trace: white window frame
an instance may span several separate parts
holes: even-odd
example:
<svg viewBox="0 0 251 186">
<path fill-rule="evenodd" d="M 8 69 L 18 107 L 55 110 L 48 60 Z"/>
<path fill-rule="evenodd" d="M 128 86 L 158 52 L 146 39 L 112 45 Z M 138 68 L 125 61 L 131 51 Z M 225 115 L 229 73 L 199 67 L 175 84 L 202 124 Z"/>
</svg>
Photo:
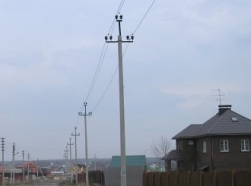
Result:
<svg viewBox="0 0 251 186">
<path fill-rule="evenodd" d="M 189 145 L 193 145 L 193 141 L 191 140 L 189 141 L 188 142 Z"/>
<path fill-rule="evenodd" d="M 250 143 L 249 139 L 241 139 L 241 152 L 249 152 L 250 150 Z"/>
<path fill-rule="evenodd" d="M 220 152 L 229 152 L 229 143 L 228 139 L 221 139 L 220 142 Z"/>
<path fill-rule="evenodd" d="M 207 142 L 205 141 L 203 141 L 203 146 L 202 150 L 203 148 L 203 153 L 206 153 L 207 151 Z"/>
</svg>

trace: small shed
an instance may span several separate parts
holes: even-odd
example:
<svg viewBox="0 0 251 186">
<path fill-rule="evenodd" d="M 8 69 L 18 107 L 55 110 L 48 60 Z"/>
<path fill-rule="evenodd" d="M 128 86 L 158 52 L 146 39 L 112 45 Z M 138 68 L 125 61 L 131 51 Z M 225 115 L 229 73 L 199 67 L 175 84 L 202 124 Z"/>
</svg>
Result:
<svg viewBox="0 0 251 186">
<path fill-rule="evenodd" d="M 145 155 L 129 155 L 131 156 L 126 156 L 126 163 L 127 181 L 127 185 L 134 186 L 138 186 L 143 184 L 142 181 L 143 174 L 145 170 L 146 166 L 146 159 Z M 117 186 L 121 184 L 121 157 L 119 156 L 113 156 L 111 162 L 110 167 L 105 169 L 105 185 L 108 186 Z"/>
</svg>

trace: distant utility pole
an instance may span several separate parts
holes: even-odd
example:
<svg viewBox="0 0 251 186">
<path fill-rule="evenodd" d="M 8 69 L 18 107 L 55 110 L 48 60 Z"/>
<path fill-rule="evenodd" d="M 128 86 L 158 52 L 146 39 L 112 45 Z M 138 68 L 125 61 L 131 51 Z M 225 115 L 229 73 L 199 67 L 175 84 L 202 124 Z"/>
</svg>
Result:
<svg viewBox="0 0 251 186">
<path fill-rule="evenodd" d="M 72 162 L 72 150 L 71 146 L 75 144 L 71 142 L 71 140 L 73 138 L 69 138 L 70 142 L 71 143 L 68 143 L 66 144 L 70 146 L 70 165 Z"/>
<path fill-rule="evenodd" d="M 16 155 L 20 152 L 16 152 L 15 149 L 15 143 L 13 143 L 13 151 L 12 156 L 13 154 L 12 159 L 12 181 L 15 186 L 15 155 Z"/>
<path fill-rule="evenodd" d="M 1 144 L 2 158 L 2 170 L 3 168 L 2 173 L 2 185 L 4 186 L 5 184 L 5 179 L 4 178 L 5 174 L 4 159 L 5 144 L 5 138 L 1 138 Z"/>
<path fill-rule="evenodd" d="M 78 171 L 77 168 L 78 167 L 77 164 L 77 136 L 80 136 L 80 133 L 77 133 L 77 127 L 74 127 L 75 131 L 75 133 L 73 133 L 70 135 L 75 137 L 75 161 L 76 171 Z M 75 182 L 77 186 L 78 184 L 78 172 L 76 172 L 75 178 Z"/>
<path fill-rule="evenodd" d="M 89 186 L 89 181 L 88 168 L 89 164 L 88 159 L 88 143 L 87 138 L 88 140 L 87 135 L 87 122 L 86 118 L 87 116 L 91 116 L 92 114 L 92 112 L 89 112 L 88 115 L 86 111 L 87 103 L 88 102 L 84 102 L 84 106 L 85 110 L 84 109 L 84 114 L 81 112 L 78 113 L 79 116 L 84 116 L 85 130 L 85 154 L 86 158 L 85 156 L 86 162 L 86 186 Z"/>
<path fill-rule="evenodd" d="M 22 153 L 23 163 L 23 168 L 22 166 L 23 172 L 23 183 L 25 180 L 25 170 L 24 165 L 25 167 L 24 162 L 24 156 L 25 154 L 23 149 Z"/>
<path fill-rule="evenodd" d="M 125 129 L 125 125 L 124 106 L 124 93 L 123 74 L 123 64 L 122 47 L 122 43 L 125 42 L 133 42 L 134 37 L 133 35 L 125 37 L 127 38 L 127 41 L 123 41 L 122 39 L 121 30 L 121 24 L 123 17 L 122 15 L 116 15 L 115 18 L 118 23 L 119 31 L 118 40 L 116 41 L 112 41 L 112 36 L 106 36 L 105 39 L 107 43 L 118 43 L 118 51 L 119 71 L 119 93 L 120 113 L 120 132 L 121 160 L 121 186 L 125 186 L 127 185 L 126 180 L 126 148 Z"/>
<path fill-rule="evenodd" d="M 39 172 L 38 161 L 39 161 L 37 157 L 36 169 L 37 173 L 37 180 L 39 176 Z"/>
<path fill-rule="evenodd" d="M 66 146 L 65 155 L 65 159 L 66 163 L 65 161 L 66 167 L 66 172 L 68 172 L 69 166 L 68 159 L 68 155 L 69 149 L 68 151 L 68 146 Z"/>
<path fill-rule="evenodd" d="M 69 167 L 70 169 L 72 166 L 72 150 L 71 146 L 75 144 L 71 142 L 71 137 L 70 139 L 69 137 L 70 143 L 68 143 L 66 144 L 70 146 L 70 154 Z M 72 174 L 70 174 L 71 178 L 70 176 L 71 182 L 72 184 Z"/>
<path fill-rule="evenodd" d="M 27 170 L 28 182 L 30 179 L 29 170 L 29 166 L 30 154 L 28 153 L 27 157 L 28 155 L 28 166 Z"/>
<path fill-rule="evenodd" d="M 94 164 L 95 162 L 94 167 L 95 172 L 97 168 L 96 164 L 97 166 L 97 161 L 96 163 L 97 157 L 95 153 L 94 158 Z"/>
</svg>

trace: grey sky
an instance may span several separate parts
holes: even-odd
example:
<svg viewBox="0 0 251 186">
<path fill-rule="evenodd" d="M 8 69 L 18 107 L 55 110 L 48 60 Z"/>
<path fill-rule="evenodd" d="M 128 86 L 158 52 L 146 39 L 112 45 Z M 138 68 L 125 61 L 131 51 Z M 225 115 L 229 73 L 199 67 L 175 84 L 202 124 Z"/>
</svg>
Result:
<svg viewBox="0 0 251 186">
<path fill-rule="evenodd" d="M 204 122 L 217 112 L 217 90 L 219 87 L 224 95 L 223 104 L 233 104 L 233 110 L 251 119 L 250 85 L 251 81 L 250 75 L 251 43 L 251 2 L 247 0 L 234 1 L 224 0 L 219 1 L 213 0 L 157 0 L 135 34 L 135 41 L 127 47 L 124 57 L 124 71 L 127 154 L 144 154 L 151 157 L 150 146 L 154 141 L 158 141 L 162 136 L 170 139 L 183 128 L 192 123 L 200 123 Z M 11 146 L 14 141 L 18 151 L 30 152 L 32 159 L 62 158 L 68 140 L 76 125 L 81 135 L 78 139 L 79 150 L 78 157 L 84 158 L 84 127 L 83 118 L 78 118 L 77 113 L 83 109 L 82 105 L 85 100 L 99 61 L 104 42 L 104 36 L 107 35 L 121 0 L 100 1 L 74 0 L 0 0 L 0 7 L 0 121 L 1 126 L 0 137 L 6 137 L 6 159 L 11 159 Z M 117 73 L 101 103 L 96 107 L 99 100 L 110 81 L 117 67 L 117 44 L 110 44 L 101 69 L 95 85 L 88 99 L 88 111 L 94 111 L 88 122 L 89 156 L 106 157 L 120 154 L 119 129 L 118 81 Z M 125 1 L 121 13 L 124 17 L 122 24 L 122 37 L 133 33 L 152 2 L 151 0 L 139 0 L 135 1 Z M 116 23 L 113 35 L 115 39 L 118 35 Z M 21 154 L 16 158 L 21 160 Z"/>
</svg>

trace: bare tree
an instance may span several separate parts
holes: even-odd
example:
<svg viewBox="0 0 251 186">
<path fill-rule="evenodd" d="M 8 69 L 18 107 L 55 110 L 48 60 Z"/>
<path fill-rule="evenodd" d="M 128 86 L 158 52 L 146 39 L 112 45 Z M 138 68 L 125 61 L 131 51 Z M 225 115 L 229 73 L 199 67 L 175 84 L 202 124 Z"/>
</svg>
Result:
<svg viewBox="0 0 251 186">
<path fill-rule="evenodd" d="M 172 148 L 172 144 L 171 141 L 166 138 L 162 137 L 161 137 L 159 141 L 157 143 L 155 142 L 152 144 L 151 149 L 152 152 L 156 157 L 161 158 L 165 156 Z"/>
</svg>

